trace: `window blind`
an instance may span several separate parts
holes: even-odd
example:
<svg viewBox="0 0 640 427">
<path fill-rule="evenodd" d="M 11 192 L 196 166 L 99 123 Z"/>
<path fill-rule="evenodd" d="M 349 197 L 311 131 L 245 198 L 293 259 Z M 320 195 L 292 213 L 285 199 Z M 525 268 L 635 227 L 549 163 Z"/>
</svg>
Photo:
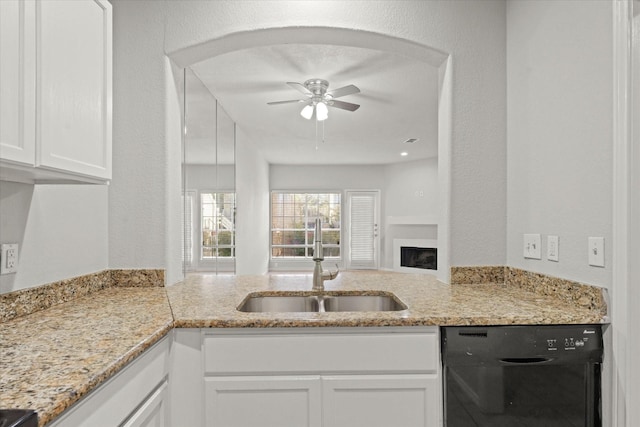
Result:
<svg viewBox="0 0 640 427">
<path fill-rule="evenodd" d="M 350 204 L 350 248 L 349 252 L 350 262 L 350 267 L 364 269 L 373 268 L 377 268 L 375 240 L 376 216 L 376 193 L 351 193 L 349 198 Z"/>
</svg>

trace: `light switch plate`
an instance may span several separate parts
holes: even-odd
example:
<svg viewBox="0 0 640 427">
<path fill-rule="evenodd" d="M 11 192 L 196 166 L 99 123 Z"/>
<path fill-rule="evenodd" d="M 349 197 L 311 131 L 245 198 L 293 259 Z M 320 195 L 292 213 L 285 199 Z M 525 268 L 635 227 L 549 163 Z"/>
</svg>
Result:
<svg viewBox="0 0 640 427">
<path fill-rule="evenodd" d="M 540 234 L 524 234 L 523 245 L 523 254 L 524 258 L 535 259 L 541 259 L 541 239 Z"/>
<path fill-rule="evenodd" d="M 599 267 L 605 267 L 604 250 L 604 237 L 588 237 L 588 255 L 589 265 Z"/>
<path fill-rule="evenodd" d="M 551 261 L 559 261 L 559 237 L 555 235 L 549 235 L 547 238 L 547 259 Z"/>
<path fill-rule="evenodd" d="M 18 254 L 19 246 L 16 242 L 12 244 L 4 244 L 0 245 L 0 275 L 9 274 L 17 272 L 18 258 Z"/>
</svg>

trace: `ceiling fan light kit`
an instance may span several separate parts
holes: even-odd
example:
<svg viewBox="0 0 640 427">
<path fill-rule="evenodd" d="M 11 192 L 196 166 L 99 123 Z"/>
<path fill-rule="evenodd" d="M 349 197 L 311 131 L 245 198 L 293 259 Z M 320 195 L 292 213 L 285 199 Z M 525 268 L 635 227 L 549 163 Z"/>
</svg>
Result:
<svg viewBox="0 0 640 427">
<path fill-rule="evenodd" d="M 350 85 L 339 88 L 332 91 L 327 91 L 329 86 L 328 81 L 322 79 L 314 78 L 305 81 L 303 84 L 295 82 L 287 82 L 288 85 L 305 95 L 304 99 L 268 102 L 269 105 L 273 105 L 291 103 L 305 103 L 300 115 L 309 121 L 315 115 L 317 121 L 325 121 L 328 117 L 328 107 L 333 107 L 349 111 L 356 111 L 360 105 L 342 101 L 336 101 L 335 98 L 357 93 L 361 91 L 354 85 Z"/>
<path fill-rule="evenodd" d="M 315 107 L 316 111 L 316 118 L 318 121 L 322 121 L 327 119 L 328 117 L 328 109 L 327 105 L 323 102 L 319 102 Z"/>
<path fill-rule="evenodd" d="M 300 114 L 301 114 L 302 117 L 308 120 L 312 118 L 314 111 L 314 107 L 311 105 L 306 105 L 302 110 Z"/>
</svg>

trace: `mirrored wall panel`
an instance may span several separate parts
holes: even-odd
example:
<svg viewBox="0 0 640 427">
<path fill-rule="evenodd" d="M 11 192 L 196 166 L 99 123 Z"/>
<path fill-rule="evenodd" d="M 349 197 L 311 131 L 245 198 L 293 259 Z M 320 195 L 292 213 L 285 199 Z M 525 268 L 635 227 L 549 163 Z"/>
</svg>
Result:
<svg viewBox="0 0 640 427">
<path fill-rule="evenodd" d="M 218 101 L 190 69 L 185 69 L 185 89 L 183 155 L 183 197 L 184 203 L 183 226 L 183 262 L 185 273 L 195 272 L 235 273 L 236 247 L 236 199 L 235 176 L 235 153 L 236 125 Z"/>
</svg>

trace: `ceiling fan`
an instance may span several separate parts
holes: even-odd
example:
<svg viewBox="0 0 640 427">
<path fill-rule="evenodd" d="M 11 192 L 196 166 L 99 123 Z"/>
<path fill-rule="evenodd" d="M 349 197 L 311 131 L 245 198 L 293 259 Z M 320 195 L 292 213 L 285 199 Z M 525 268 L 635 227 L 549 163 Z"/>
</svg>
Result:
<svg viewBox="0 0 640 427">
<path fill-rule="evenodd" d="M 274 105 L 290 103 L 304 103 L 305 106 L 300 113 L 305 119 L 311 119 L 315 114 L 316 120 L 321 121 L 326 120 L 328 116 L 328 107 L 333 107 L 343 109 L 349 111 L 354 111 L 358 109 L 360 105 L 338 100 L 336 98 L 360 92 L 359 88 L 354 85 L 345 86 L 328 92 L 329 82 L 323 79 L 313 78 L 305 81 L 303 84 L 295 82 L 287 82 L 288 85 L 306 96 L 302 99 L 268 102 L 267 105 Z"/>
</svg>

